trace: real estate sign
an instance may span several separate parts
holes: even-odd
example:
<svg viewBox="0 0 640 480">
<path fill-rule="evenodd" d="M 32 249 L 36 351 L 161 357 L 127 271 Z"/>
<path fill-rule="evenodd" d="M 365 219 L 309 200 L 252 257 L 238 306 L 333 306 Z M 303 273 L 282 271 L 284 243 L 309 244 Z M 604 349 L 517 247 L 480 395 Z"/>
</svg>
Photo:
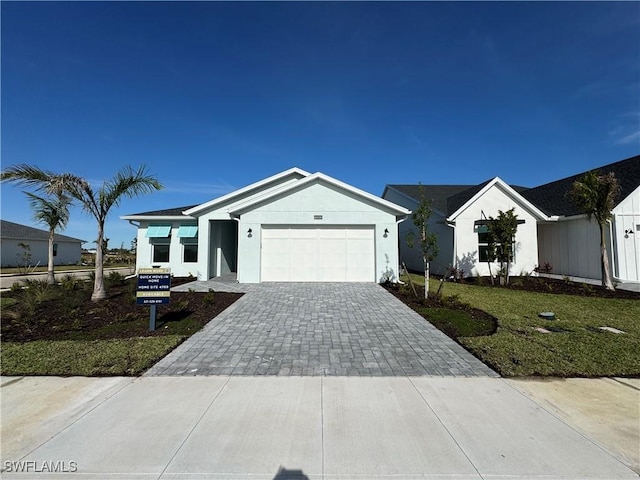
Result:
<svg viewBox="0 0 640 480">
<path fill-rule="evenodd" d="M 170 300 L 171 278 L 171 270 L 168 268 L 150 268 L 146 269 L 138 269 L 137 291 L 136 296 L 138 305 L 149 305 L 168 304 Z"/>
</svg>

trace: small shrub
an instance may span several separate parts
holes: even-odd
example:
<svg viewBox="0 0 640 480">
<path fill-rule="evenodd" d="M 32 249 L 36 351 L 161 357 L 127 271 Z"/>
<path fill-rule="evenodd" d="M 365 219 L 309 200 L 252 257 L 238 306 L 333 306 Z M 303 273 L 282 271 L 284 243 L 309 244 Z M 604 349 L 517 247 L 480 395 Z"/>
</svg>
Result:
<svg viewBox="0 0 640 480">
<path fill-rule="evenodd" d="M 188 309 L 189 305 L 189 301 L 187 300 L 182 300 L 173 303 L 173 309 L 179 311 L 185 311 Z"/>
<path fill-rule="evenodd" d="M 19 282 L 15 282 L 11 285 L 10 290 L 13 293 L 21 292 L 23 289 L 23 284 Z"/>
<path fill-rule="evenodd" d="M 74 276 L 70 274 L 65 274 L 67 275 L 64 275 L 60 282 L 61 286 L 64 290 L 71 291 L 77 289 L 80 284 L 80 282 L 77 277 Z"/>
<path fill-rule="evenodd" d="M 123 275 L 120 273 L 116 271 L 111 271 L 107 277 L 106 276 L 106 281 L 109 285 L 113 286 L 118 285 L 123 285 L 125 280 Z"/>
<path fill-rule="evenodd" d="M 208 306 L 214 305 L 215 301 L 215 293 L 212 289 L 208 289 L 210 290 L 204 295 L 203 299 L 203 303 Z"/>
</svg>

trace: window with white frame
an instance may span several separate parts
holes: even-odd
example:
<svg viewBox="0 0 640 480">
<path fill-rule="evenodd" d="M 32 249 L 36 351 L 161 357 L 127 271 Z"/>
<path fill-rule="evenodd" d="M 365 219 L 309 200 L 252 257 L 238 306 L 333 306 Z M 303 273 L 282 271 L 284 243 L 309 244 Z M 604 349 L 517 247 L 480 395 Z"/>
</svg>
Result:
<svg viewBox="0 0 640 480">
<path fill-rule="evenodd" d="M 152 252 L 152 261 L 158 263 L 168 263 L 170 258 L 170 238 L 151 238 Z"/>
<path fill-rule="evenodd" d="M 198 260 L 198 242 L 197 238 L 184 238 L 181 239 L 183 246 L 183 263 L 196 263 Z"/>
<path fill-rule="evenodd" d="M 183 247 L 183 263 L 195 263 L 198 259 L 198 226 L 194 224 L 187 224 L 185 225 L 180 225 L 178 231 L 178 239 L 179 237 Z"/>
</svg>

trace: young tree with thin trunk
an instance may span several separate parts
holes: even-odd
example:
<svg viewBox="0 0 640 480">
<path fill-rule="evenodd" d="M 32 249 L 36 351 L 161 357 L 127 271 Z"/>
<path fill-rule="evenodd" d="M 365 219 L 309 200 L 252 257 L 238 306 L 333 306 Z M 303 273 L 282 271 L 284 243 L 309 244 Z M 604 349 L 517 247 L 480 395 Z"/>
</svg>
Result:
<svg viewBox="0 0 640 480">
<path fill-rule="evenodd" d="M 122 199 L 126 197 L 130 198 L 153 192 L 163 188 L 156 178 L 148 173 L 146 167 L 142 166 L 135 170 L 128 166 L 121 170 L 111 179 L 104 182 L 99 188 L 95 189 L 86 181 L 75 183 L 67 190 L 72 197 L 80 202 L 84 210 L 96 219 L 98 229 L 95 270 L 94 290 L 91 299 L 95 301 L 106 298 L 107 294 L 104 282 L 103 273 L 104 251 L 106 246 L 104 234 L 105 222 L 112 207 L 118 206 Z"/>
<path fill-rule="evenodd" d="M 594 217 L 598 224 L 600 236 L 600 251 L 602 286 L 609 290 L 614 290 L 606 246 L 605 231 L 605 225 L 612 217 L 612 211 L 620 192 L 620 185 L 613 172 L 601 175 L 596 171 L 590 171 L 574 182 L 571 189 L 568 193 L 570 197 L 581 212 L 587 214 L 589 221 Z"/>
<path fill-rule="evenodd" d="M 430 262 L 435 259 L 439 252 L 439 248 L 437 244 L 437 237 L 435 233 L 429 231 L 428 226 L 429 220 L 433 212 L 431 202 L 426 198 L 426 194 L 422 185 L 420 185 L 420 201 L 418 206 L 412 215 L 412 221 L 418 232 L 418 244 L 423 261 L 425 284 L 424 297 L 428 298 L 430 267 Z M 406 239 L 409 248 L 413 248 L 416 243 L 416 233 L 411 229 L 407 234 Z"/>
<path fill-rule="evenodd" d="M 63 194 L 55 195 L 51 198 L 47 198 L 41 197 L 30 192 L 24 192 L 29 198 L 30 205 L 34 213 L 34 218 L 37 222 L 46 224 L 48 227 L 48 257 L 47 280 L 47 284 L 55 284 L 54 259 L 54 242 L 56 230 L 65 228 L 69 219 L 69 206 L 71 202 L 69 198 Z"/>
<path fill-rule="evenodd" d="M 508 285 L 510 269 L 514 258 L 514 242 L 517 229 L 517 217 L 513 208 L 505 212 L 499 210 L 497 219 L 490 216 L 487 224 L 489 241 L 488 244 L 488 254 L 489 260 L 496 259 L 500 262 L 500 271 L 499 273 L 501 285 Z"/>
</svg>

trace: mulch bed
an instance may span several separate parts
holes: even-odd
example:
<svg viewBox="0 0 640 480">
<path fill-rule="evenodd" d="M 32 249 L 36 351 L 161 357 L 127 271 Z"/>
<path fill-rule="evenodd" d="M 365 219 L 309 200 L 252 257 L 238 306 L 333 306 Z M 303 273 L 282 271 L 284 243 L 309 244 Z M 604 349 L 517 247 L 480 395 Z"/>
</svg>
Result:
<svg viewBox="0 0 640 480">
<path fill-rule="evenodd" d="M 158 305 L 156 328 L 153 332 L 148 331 L 149 307 L 135 304 L 135 279 L 116 283 L 108 286 L 108 299 L 96 302 L 91 302 L 92 287 L 86 285 L 71 290 L 58 286 L 51 286 L 50 298 L 40 302 L 25 302 L 26 291 L 5 293 L 2 297 L 15 297 L 18 301 L 17 305 L 2 310 L 1 340 L 7 342 L 24 342 L 36 340 L 102 339 L 152 336 L 174 334 L 191 335 L 236 301 L 242 294 L 215 292 L 172 292 L 169 305 Z M 187 278 L 179 279 L 172 279 L 172 287 L 191 280 Z"/>
<path fill-rule="evenodd" d="M 506 287 L 499 285 L 497 279 L 495 285 L 491 285 L 491 280 L 487 277 L 465 279 L 462 283 L 479 284 L 496 288 L 505 288 L 543 293 L 562 294 L 589 297 L 614 298 L 623 299 L 640 299 L 640 292 L 635 292 L 619 289 L 612 291 L 608 290 L 601 286 L 582 283 L 566 280 L 542 277 L 510 277 L 510 284 Z"/>
</svg>

